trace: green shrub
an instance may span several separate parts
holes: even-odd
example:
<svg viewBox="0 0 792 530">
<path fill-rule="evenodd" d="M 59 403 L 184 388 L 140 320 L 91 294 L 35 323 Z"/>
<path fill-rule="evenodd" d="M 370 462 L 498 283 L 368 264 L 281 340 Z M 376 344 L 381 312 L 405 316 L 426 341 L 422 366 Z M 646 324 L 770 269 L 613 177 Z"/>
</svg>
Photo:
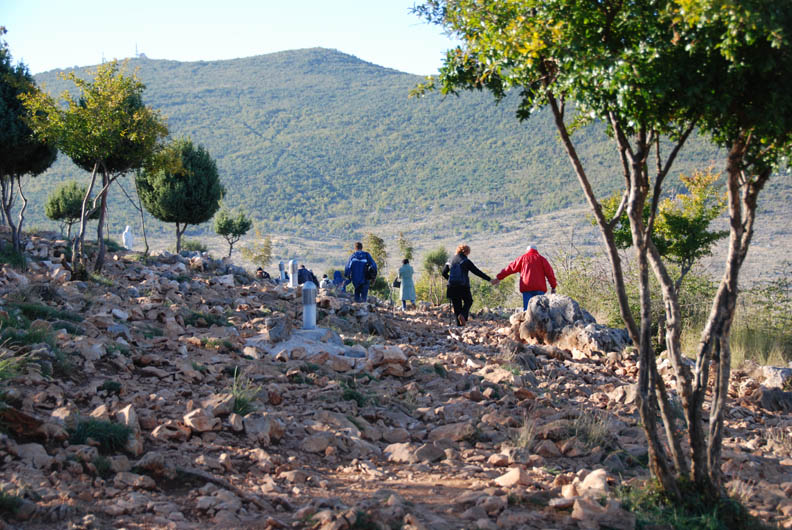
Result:
<svg viewBox="0 0 792 530">
<path fill-rule="evenodd" d="M 104 239 L 106 251 L 112 253 L 117 252 L 121 250 L 125 250 L 125 248 L 116 241 L 109 238 Z"/>
<path fill-rule="evenodd" d="M 633 513 L 636 517 L 636 528 L 672 528 L 680 530 L 689 530 L 710 529 L 715 530 L 746 529 L 768 529 L 770 528 L 749 514 L 745 507 L 735 500 L 725 497 L 717 499 L 705 499 L 695 485 L 689 482 L 680 482 L 681 500 L 676 500 L 668 497 L 657 482 L 651 482 L 641 488 L 626 486 L 616 489 L 623 508 Z"/>
<path fill-rule="evenodd" d="M 27 361 L 27 357 L 14 355 L 11 351 L 0 351 L 0 382 L 17 376 L 21 371 Z"/>
<path fill-rule="evenodd" d="M 53 360 L 53 376 L 67 378 L 73 376 L 75 373 L 74 368 L 74 364 L 71 360 L 69 354 L 65 353 L 58 349 L 54 349 L 53 352 L 54 357 Z"/>
<path fill-rule="evenodd" d="M 472 308 L 473 311 L 478 311 L 484 308 L 509 307 L 522 307 L 522 296 L 518 293 L 516 285 L 517 275 L 512 275 L 501 281 L 496 287 L 487 282 L 476 280 L 471 281 L 471 291 L 474 301 Z"/>
<path fill-rule="evenodd" d="M 207 252 L 208 248 L 206 244 L 200 241 L 194 240 L 184 240 L 181 246 L 182 250 L 190 251 L 195 252 Z"/>
<path fill-rule="evenodd" d="M 112 465 L 109 459 L 103 456 L 98 456 L 92 460 L 92 464 L 93 464 L 96 470 L 97 476 L 105 479 L 109 478 L 115 474 L 112 468 Z"/>
<path fill-rule="evenodd" d="M 254 411 L 253 401 L 262 388 L 260 385 L 254 386 L 249 377 L 242 375 L 239 370 L 235 368 L 234 373 L 234 379 L 230 391 L 234 398 L 234 402 L 233 411 L 241 416 L 244 416 Z"/>
<path fill-rule="evenodd" d="M 342 389 L 341 399 L 349 401 L 355 401 L 358 407 L 362 407 L 368 402 L 368 398 L 356 389 L 354 378 L 349 381 L 340 381 L 340 386 Z"/>
<path fill-rule="evenodd" d="M 10 244 L 3 244 L 0 248 L 0 264 L 10 265 L 12 267 L 19 270 L 24 270 L 26 267 L 26 262 L 27 260 L 25 254 L 21 252 L 17 252 Z"/>
<path fill-rule="evenodd" d="M 22 505 L 23 501 L 20 497 L 3 492 L 0 492 L 0 515 L 9 516 L 13 516 L 19 509 Z"/>
<path fill-rule="evenodd" d="M 102 385 L 98 387 L 98 390 L 106 392 L 110 394 L 115 394 L 117 395 L 121 393 L 122 385 L 118 382 L 110 380 L 106 380 Z"/>
<path fill-rule="evenodd" d="M 184 324 L 196 327 L 208 327 L 213 325 L 220 326 L 232 326 L 226 315 L 217 315 L 209 313 L 204 313 L 192 311 L 184 318 Z"/>
<path fill-rule="evenodd" d="M 43 304 L 28 302 L 10 302 L 5 306 L 9 309 L 16 309 L 28 319 L 32 320 L 39 319 L 52 321 L 53 320 L 65 320 L 73 322 L 80 322 L 84 320 L 83 316 L 77 313 L 57 309 Z"/>
<path fill-rule="evenodd" d="M 89 438 L 98 443 L 99 451 L 103 454 L 108 454 L 116 452 L 124 448 L 132 431 L 130 427 L 120 424 L 102 420 L 92 419 L 88 419 L 78 422 L 75 428 L 69 431 L 71 444 L 86 444 Z"/>
</svg>

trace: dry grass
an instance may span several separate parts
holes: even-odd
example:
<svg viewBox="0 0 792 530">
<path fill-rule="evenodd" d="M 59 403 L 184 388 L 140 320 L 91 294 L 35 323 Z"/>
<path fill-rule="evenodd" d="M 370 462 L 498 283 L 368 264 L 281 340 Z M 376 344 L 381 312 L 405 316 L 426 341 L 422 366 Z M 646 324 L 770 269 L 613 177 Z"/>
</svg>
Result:
<svg viewBox="0 0 792 530">
<path fill-rule="evenodd" d="M 592 449 L 599 446 L 604 446 L 609 443 L 611 438 L 609 430 L 610 426 L 610 420 L 607 412 L 597 409 L 581 409 L 579 414 L 572 424 L 573 435 L 588 449 Z"/>
<path fill-rule="evenodd" d="M 736 500 L 742 504 L 746 504 L 755 493 L 756 491 L 756 486 L 753 482 L 738 478 L 728 482 L 726 485 L 727 492 L 729 497 Z"/>
<path fill-rule="evenodd" d="M 523 412 L 523 421 L 521 426 L 513 430 L 511 437 L 512 445 L 517 448 L 524 449 L 530 449 L 533 445 L 535 438 L 537 428 L 534 407 L 530 406 Z"/>
<path fill-rule="evenodd" d="M 772 446 L 777 450 L 779 450 L 788 454 L 792 454 L 792 427 L 780 427 L 771 427 L 766 431 L 765 436 L 768 445 Z"/>
</svg>

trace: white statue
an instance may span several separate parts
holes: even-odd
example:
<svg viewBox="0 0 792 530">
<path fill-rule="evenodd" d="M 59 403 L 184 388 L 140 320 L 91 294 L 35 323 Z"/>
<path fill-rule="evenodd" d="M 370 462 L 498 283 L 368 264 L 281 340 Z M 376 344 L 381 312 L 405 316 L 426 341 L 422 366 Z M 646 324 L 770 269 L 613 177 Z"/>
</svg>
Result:
<svg viewBox="0 0 792 530">
<path fill-rule="evenodd" d="M 132 233 L 129 225 L 127 225 L 122 235 L 122 239 L 123 245 L 126 249 L 131 250 L 134 245 L 134 237 Z"/>
</svg>

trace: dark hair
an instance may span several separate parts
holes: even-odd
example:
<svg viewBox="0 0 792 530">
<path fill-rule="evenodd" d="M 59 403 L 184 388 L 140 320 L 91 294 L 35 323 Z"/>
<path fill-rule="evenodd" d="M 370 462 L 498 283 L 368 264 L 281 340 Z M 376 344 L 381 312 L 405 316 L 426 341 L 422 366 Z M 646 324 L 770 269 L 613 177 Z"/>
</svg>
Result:
<svg viewBox="0 0 792 530">
<path fill-rule="evenodd" d="M 409 263 L 409 259 L 405 258 L 404 260 L 403 258 L 403 264 L 407 264 Z"/>
<path fill-rule="evenodd" d="M 363 249 L 363 245 L 362 242 L 356 242 L 355 245 L 355 249 L 357 250 L 361 250 Z"/>
</svg>

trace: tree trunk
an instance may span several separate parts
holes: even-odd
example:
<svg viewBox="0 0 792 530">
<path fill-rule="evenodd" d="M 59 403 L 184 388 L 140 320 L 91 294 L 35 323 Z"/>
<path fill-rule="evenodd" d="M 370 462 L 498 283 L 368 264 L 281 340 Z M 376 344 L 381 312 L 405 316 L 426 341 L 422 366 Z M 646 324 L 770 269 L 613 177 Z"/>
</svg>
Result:
<svg viewBox="0 0 792 530">
<path fill-rule="evenodd" d="M 82 202 L 80 221 L 80 229 L 72 244 L 72 267 L 73 279 L 77 279 L 83 275 L 86 267 L 83 259 L 85 231 L 87 226 L 87 218 L 88 212 L 87 205 L 95 184 L 97 172 L 99 168 L 99 164 L 95 162 L 91 176 L 91 181 Z"/>
<path fill-rule="evenodd" d="M 176 249 L 176 253 L 179 254 L 181 250 L 181 240 L 184 233 L 188 225 L 186 223 L 182 226 L 177 221 L 176 226 L 176 232 L 177 238 Z"/>
<path fill-rule="evenodd" d="M 17 246 L 17 250 L 21 252 L 21 242 L 22 228 L 24 221 L 24 215 L 28 202 L 24 195 L 22 186 L 21 181 L 21 177 L 17 177 L 17 188 L 21 201 L 21 207 L 18 216 L 18 223 L 15 229 L 14 241 L 15 241 Z"/>
<path fill-rule="evenodd" d="M 101 272 L 104 263 L 106 248 L 104 235 L 105 221 L 107 210 L 108 175 L 105 169 L 103 167 L 102 174 L 102 180 L 103 188 L 100 194 L 100 204 L 97 230 L 98 246 L 98 250 L 94 266 L 94 271 L 98 273 Z"/>
<path fill-rule="evenodd" d="M 663 445 L 659 438 L 656 425 L 657 397 L 658 388 L 656 383 L 661 379 L 657 371 L 654 353 L 651 340 L 651 296 L 649 278 L 648 248 L 651 238 L 650 234 L 643 221 L 643 212 L 648 193 L 648 182 L 645 171 L 645 162 L 647 151 L 646 133 L 642 131 L 636 139 L 636 153 L 631 154 L 630 183 L 627 210 L 637 261 L 639 276 L 639 288 L 641 319 L 638 347 L 639 354 L 638 397 L 639 412 L 648 444 L 649 462 L 650 468 L 667 493 L 679 499 L 680 494 Z M 625 138 L 619 138 L 618 142 L 624 142 Z M 661 398 L 666 396 L 661 391 Z"/>
<path fill-rule="evenodd" d="M 144 252 L 144 256 L 148 256 L 150 248 L 149 247 L 145 225 L 145 217 L 143 207 L 138 193 L 138 209 L 140 213 L 141 221 L 141 225 L 144 242 L 145 247 Z"/>
<path fill-rule="evenodd" d="M 18 239 L 18 234 L 12 216 L 13 197 L 14 195 L 14 177 L 0 177 L 0 191 L 3 195 L 0 198 L 3 215 L 8 226 L 10 228 L 12 240 L 12 246 L 16 252 L 20 252 L 20 245 Z"/>
</svg>

